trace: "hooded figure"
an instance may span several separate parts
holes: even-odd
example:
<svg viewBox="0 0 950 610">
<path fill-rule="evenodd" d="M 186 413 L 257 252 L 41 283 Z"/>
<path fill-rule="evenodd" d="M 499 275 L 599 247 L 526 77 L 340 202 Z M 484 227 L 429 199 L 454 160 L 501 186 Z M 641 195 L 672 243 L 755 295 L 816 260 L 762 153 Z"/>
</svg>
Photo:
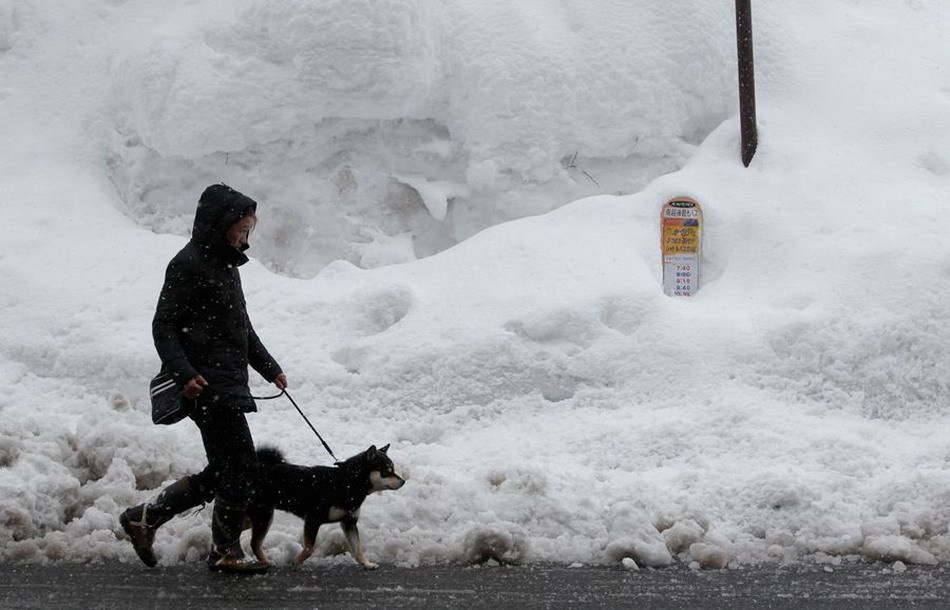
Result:
<svg viewBox="0 0 950 610">
<path fill-rule="evenodd" d="M 254 330 L 248 317 L 238 267 L 249 261 L 243 252 L 248 246 L 235 247 L 228 241 L 228 229 L 243 218 L 256 215 L 256 201 L 222 184 L 208 187 L 199 200 L 191 240 L 169 263 L 153 323 L 153 338 L 165 371 L 171 373 L 179 386 L 184 387 L 189 380 L 201 376 L 208 383 L 204 395 L 211 394 L 231 407 L 247 412 L 257 410 L 248 388 L 248 364 L 271 383 L 282 371 L 264 347 Z"/>
<path fill-rule="evenodd" d="M 153 339 L 165 372 L 170 372 L 186 399 L 194 400 L 190 416 L 200 430 L 209 465 L 202 472 L 183 478 L 164 489 L 154 501 L 125 510 L 119 520 L 142 561 L 152 567 L 158 562 L 151 547 L 156 529 L 177 514 L 213 499 L 212 550 L 207 562 L 212 570 L 258 573 L 268 565 L 243 561 L 239 538 L 252 482 L 257 470 L 256 453 L 244 413 L 257 411 L 248 387 L 248 366 L 281 389 L 286 388 L 286 378 L 253 329 L 247 313 L 238 267 L 246 263 L 247 238 L 256 221 L 257 202 L 224 184 L 210 186 L 201 194 L 190 241 L 169 263 L 153 321 Z"/>
</svg>

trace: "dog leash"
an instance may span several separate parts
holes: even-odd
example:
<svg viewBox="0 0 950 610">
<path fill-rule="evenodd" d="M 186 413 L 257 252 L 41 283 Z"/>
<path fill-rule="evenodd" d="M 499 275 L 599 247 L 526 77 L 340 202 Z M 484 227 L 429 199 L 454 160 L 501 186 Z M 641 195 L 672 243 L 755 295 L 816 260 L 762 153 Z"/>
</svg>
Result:
<svg viewBox="0 0 950 610">
<path fill-rule="evenodd" d="M 251 396 L 252 399 L 259 400 L 270 400 L 279 398 L 282 396 L 286 396 L 320 441 L 325 449 L 333 459 L 335 464 L 340 464 L 341 462 L 337 459 L 332 450 L 294 400 L 284 388 L 280 393 L 273 396 L 259 397 Z"/>
</svg>

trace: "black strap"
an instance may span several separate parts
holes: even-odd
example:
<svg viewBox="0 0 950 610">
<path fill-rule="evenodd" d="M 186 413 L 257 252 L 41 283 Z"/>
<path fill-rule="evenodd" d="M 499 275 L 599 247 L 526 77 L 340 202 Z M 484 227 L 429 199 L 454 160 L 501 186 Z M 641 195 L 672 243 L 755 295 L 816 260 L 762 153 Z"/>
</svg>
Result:
<svg viewBox="0 0 950 610">
<path fill-rule="evenodd" d="M 278 395 L 263 397 L 256 397 L 252 396 L 253 399 L 258 400 L 266 400 L 275 399 L 283 396 L 287 397 L 320 441 L 325 449 L 333 459 L 335 464 L 340 464 L 341 462 L 337 459 L 332 450 L 294 400 L 284 388 Z"/>
<path fill-rule="evenodd" d="M 325 449 L 333 459 L 335 464 L 339 464 L 341 463 L 336 457 L 328 445 L 303 412 L 294 400 L 284 388 L 280 393 L 272 396 L 251 396 L 252 399 L 257 400 L 270 400 L 279 398 L 282 396 L 286 396 L 297 410 L 320 441 Z"/>
<path fill-rule="evenodd" d="M 270 400 L 279 398 L 285 395 L 285 390 L 280 393 L 272 396 L 255 396 L 251 395 L 250 397 L 254 400 Z"/>
</svg>

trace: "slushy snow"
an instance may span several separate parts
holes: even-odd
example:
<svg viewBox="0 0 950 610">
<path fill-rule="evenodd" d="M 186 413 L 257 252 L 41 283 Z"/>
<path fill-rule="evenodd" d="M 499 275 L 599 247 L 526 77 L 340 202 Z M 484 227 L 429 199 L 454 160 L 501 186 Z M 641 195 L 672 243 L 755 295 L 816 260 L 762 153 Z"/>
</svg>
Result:
<svg viewBox="0 0 950 610">
<path fill-rule="evenodd" d="M 359 523 L 370 559 L 403 566 L 483 562 L 710 567 L 856 560 L 928 564 L 950 562 L 950 246 L 950 72 L 950 4 L 936 1 L 755 3 L 759 149 L 749 169 L 740 163 L 733 5 L 688 1 L 509 2 L 174 0 L 162 2 L 0 0 L 0 222 L 4 236 L 0 264 L 0 561 L 138 561 L 117 522 L 120 512 L 206 463 L 197 428 L 188 421 L 164 428 L 150 424 L 146 386 L 159 367 L 149 328 L 166 263 L 187 240 L 197 198 L 206 185 L 222 180 L 259 201 L 260 222 L 242 276 L 254 326 L 289 377 L 291 392 L 340 459 L 386 442 L 406 486 L 367 499 Z M 658 211 L 674 195 L 697 198 L 706 214 L 702 286 L 692 299 L 663 296 Z M 287 399 L 263 401 L 249 419 L 256 443 L 278 445 L 294 463 L 328 464 L 332 461 Z M 177 517 L 158 532 L 155 545 L 162 564 L 199 561 L 210 547 L 210 509 Z M 301 520 L 279 513 L 264 546 L 270 560 L 285 564 L 300 550 Z M 336 561 L 345 546 L 339 528 L 327 526 L 312 564 Z M 256 395 L 274 391 L 252 374 Z"/>
</svg>

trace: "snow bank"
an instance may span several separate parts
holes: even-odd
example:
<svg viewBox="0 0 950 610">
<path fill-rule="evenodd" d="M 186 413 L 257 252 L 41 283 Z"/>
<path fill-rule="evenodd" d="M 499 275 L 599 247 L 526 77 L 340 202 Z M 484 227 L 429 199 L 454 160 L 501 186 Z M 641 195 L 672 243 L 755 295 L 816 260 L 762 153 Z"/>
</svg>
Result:
<svg viewBox="0 0 950 610">
<path fill-rule="evenodd" d="M 118 25 L 146 31 L 116 54 L 106 106 L 112 108 L 106 127 L 116 134 L 108 150 L 112 176 L 130 213 L 154 229 L 184 233 L 195 186 L 214 180 L 267 182 L 258 194 L 272 203 L 272 225 L 261 229 L 269 245 L 258 254 L 275 269 L 310 277 L 328 262 L 341 257 L 366 268 L 405 261 L 403 247 L 381 257 L 389 238 L 406 233 L 413 238 L 413 256 L 431 255 L 499 221 L 543 212 L 589 193 L 635 191 L 656 174 L 676 168 L 708 132 L 732 112 L 734 93 L 729 14 L 689 2 L 657 8 L 646 2 L 600 2 L 584 6 L 562 2 L 482 2 L 476 9 L 464 2 L 436 3 L 408 0 L 396 2 L 299 2 L 173 3 L 156 16 L 154 8 L 127 6 L 116 18 Z M 456 183 L 434 207 L 428 184 Z M 366 256 L 360 244 L 373 243 L 375 256 Z"/>
</svg>

